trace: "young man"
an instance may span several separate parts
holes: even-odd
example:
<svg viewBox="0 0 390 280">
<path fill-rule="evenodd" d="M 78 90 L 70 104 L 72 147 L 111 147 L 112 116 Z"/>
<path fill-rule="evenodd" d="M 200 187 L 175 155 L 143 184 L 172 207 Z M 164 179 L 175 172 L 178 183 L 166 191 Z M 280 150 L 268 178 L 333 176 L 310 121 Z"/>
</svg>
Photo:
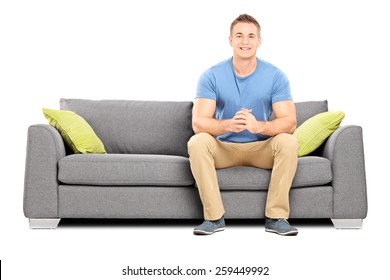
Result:
<svg viewBox="0 0 390 280">
<path fill-rule="evenodd" d="M 196 99 L 194 103 L 192 124 L 195 134 L 188 143 L 191 168 L 198 188 L 204 211 L 204 222 L 194 229 L 194 234 L 211 234 L 225 229 L 224 210 L 217 179 L 216 169 L 238 166 L 250 166 L 272 170 L 265 211 L 266 218 L 265 231 L 286 235 L 295 235 L 299 232 L 286 221 L 289 216 L 289 191 L 296 171 L 297 163 L 298 143 L 293 135 L 296 125 L 296 116 L 295 107 L 291 97 L 288 79 L 278 68 L 269 63 L 257 58 L 256 52 L 261 43 L 260 30 L 260 25 L 253 17 L 243 14 L 233 21 L 230 28 L 229 42 L 233 50 L 233 57 L 214 66 L 203 73 L 198 83 Z M 273 111 L 275 119 L 269 120 Z"/>
</svg>

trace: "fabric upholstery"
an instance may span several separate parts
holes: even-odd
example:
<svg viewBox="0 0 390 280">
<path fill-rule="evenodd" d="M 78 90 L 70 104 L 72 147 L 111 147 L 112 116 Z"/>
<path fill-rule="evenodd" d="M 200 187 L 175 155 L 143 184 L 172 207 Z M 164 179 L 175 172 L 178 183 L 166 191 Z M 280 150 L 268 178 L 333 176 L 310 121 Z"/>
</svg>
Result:
<svg viewBox="0 0 390 280">
<path fill-rule="evenodd" d="M 147 186 L 188 186 L 194 184 L 194 180 L 190 170 L 188 158 L 176 156 L 144 155 L 113 155 L 72 155 L 62 158 L 59 162 L 59 181 L 66 184 L 87 185 L 115 185 L 138 186 L 142 185 Z M 250 167 L 245 167 L 241 166 L 217 170 L 217 174 L 219 183 L 221 190 L 267 190 L 271 174 L 271 170 L 267 170 Z M 329 160 L 321 157 L 305 157 L 299 159 L 297 171 L 293 183 L 293 187 L 321 186 L 332 181 L 331 164 Z"/>
<path fill-rule="evenodd" d="M 271 170 L 260 169 L 251 167 L 238 166 L 240 167 L 234 167 L 217 170 L 218 181 L 221 190 L 267 190 L 268 188 L 271 175 Z M 327 159 L 319 157 L 305 157 L 299 158 L 297 170 L 292 184 L 292 188 L 312 186 L 320 186 L 331 182 L 332 180 L 331 162 Z"/>
<path fill-rule="evenodd" d="M 60 134 L 55 128 L 48 125 L 31 125 L 28 130 L 24 193 L 24 215 L 29 218 L 191 218 L 202 219 L 202 206 L 188 166 L 187 141 L 193 134 L 191 123 L 192 102 L 102 101 L 65 99 L 61 101 L 62 109 L 71 110 L 82 116 L 94 129 L 106 146 L 106 152 L 117 154 L 97 155 L 66 155 L 64 143 Z M 308 156 L 299 158 L 297 171 L 290 194 L 290 218 L 320 218 L 361 219 L 367 216 L 367 196 L 365 172 L 362 128 L 358 126 L 345 126 L 338 128 L 316 152 L 317 157 Z M 270 171 L 255 169 L 248 167 L 236 167 L 217 171 L 222 189 L 221 193 L 226 212 L 226 218 L 240 219 L 255 218 L 264 218 L 264 208 L 267 197 L 266 186 Z M 327 101 L 296 103 L 298 125 L 316 114 L 327 111 Z M 136 179 L 163 180 L 159 185 L 144 185 L 141 180 L 136 185 Z M 58 180 L 70 181 L 69 185 Z M 92 158 L 100 160 L 93 163 Z M 116 156 L 117 162 L 112 161 Z M 171 185 L 164 185 L 167 181 Z M 86 183 L 85 179 L 92 180 Z"/>
<path fill-rule="evenodd" d="M 48 120 L 49 124 L 56 128 L 60 133 L 65 142 L 71 148 L 74 153 L 97 153 L 101 154 L 106 153 L 105 149 L 103 144 L 99 138 L 95 133 L 93 129 L 82 117 L 71 111 L 63 110 L 55 110 L 43 108 L 43 112 L 46 119 Z"/>
<path fill-rule="evenodd" d="M 325 144 L 323 151 L 321 155 L 331 161 L 333 178 L 332 182 L 332 186 L 334 190 L 334 218 L 342 219 L 347 217 L 351 219 L 365 218 L 368 210 L 367 194 L 364 151 L 363 132 L 361 126 L 351 125 L 339 127 L 329 138 Z"/>
<path fill-rule="evenodd" d="M 303 122 L 316 115 L 320 113 L 327 112 L 328 110 L 328 103 L 325 99 L 324 101 L 314 101 L 296 102 L 295 104 L 297 115 L 297 127 L 299 127 Z"/>
<path fill-rule="evenodd" d="M 325 112 L 316 115 L 308 119 L 295 130 L 294 135 L 298 140 L 299 144 L 299 148 L 298 155 L 301 157 L 309 154 L 317 149 L 339 126 L 345 115 L 344 112 Z"/>
<path fill-rule="evenodd" d="M 140 186 L 127 187 L 113 186 L 106 187 L 71 185 L 60 185 L 58 189 L 59 195 L 59 215 L 64 218 L 110 218 L 159 219 L 163 218 L 174 219 L 203 219 L 202 205 L 196 188 L 190 187 L 166 187 L 152 186 L 148 187 Z M 333 194 L 331 185 L 321 187 L 295 188 L 290 191 L 291 218 L 328 218 L 333 216 Z M 223 191 L 221 193 L 226 212 L 225 219 L 255 219 L 264 218 L 264 209 L 268 191 Z"/>
<path fill-rule="evenodd" d="M 191 124 L 193 103 L 185 101 L 179 102 L 157 101 L 106 100 L 60 99 L 60 108 L 63 110 L 71 110 L 83 117 L 92 127 L 104 144 L 107 153 L 136 154 L 154 154 L 188 156 L 187 151 L 187 142 L 194 133 Z M 297 113 L 297 126 L 309 118 L 319 113 L 328 111 L 327 101 L 295 102 Z"/>
<path fill-rule="evenodd" d="M 179 156 L 155 155 L 110 154 L 106 155 L 70 155 L 59 160 L 59 180 L 64 183 L 69 184 L 96 185 L 138 185 L 151 186 L 155 185 L 166 186 L 185 186 L 194 185 L 194 180 L 191 173 L 188 158 Z"/>
<path fill-rule="evenodd" d="M 187 142 L 193 134 L 191 122 L 193 102 L 144 101 L 114 100 L 93 100 L 71 99 L 61 99 L 60 104 L 60 108 L 64 110 L 71 110 L 82 116 L 93 128 L 104 144 L 106 149 L 107 153 L 134 154 L 152 154 L 188 156 L 187 151 Z"/>
<path fill-rule="evenodd" d="M 45 124 L 32 125 L 28 129 L 26 166 L 25 164 L 24 199 L 23 209 L 26 217 L 33 218 L 53 218 L 58 217 L 58 183 L 57 164 L 60 158 L 65 157 L 65 145 L 59 132 L 52 126 Z"/>
<path fill-rule="evenodd" d="M 124 187 L 115 185 L 104 187 L 100 186 L 60 185 L 58 189 L 60 202 L 59 209 L 60 217 L 69 218 L 141 218 L 145 219 L 172 218 L 196 218 L 200 219 L 202 216 L 202 207 L 196 188 L 190 187 L 148 186 L 150 187 L 140 186 Z"/>
</svg>

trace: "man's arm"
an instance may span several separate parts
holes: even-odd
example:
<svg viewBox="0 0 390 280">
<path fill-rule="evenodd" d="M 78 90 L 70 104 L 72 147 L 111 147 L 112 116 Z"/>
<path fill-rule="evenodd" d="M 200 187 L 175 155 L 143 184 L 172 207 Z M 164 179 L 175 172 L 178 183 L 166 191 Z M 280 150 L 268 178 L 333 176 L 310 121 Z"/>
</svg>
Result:
<svg viewBox="0 0 390 280">
<path fill-rule="evenodd" d="M 252 133 L 266 135 L 270 136 L 274 136 L 281 133 L 287 133 L 291 134 L 295 131 L 296 125 L 296 112 L 294 102 L 289 100 L 287 101 L 282 101 L 273 103 L 272 107 L 275 117 L 275 119 L 271 121 L 257 121 L 252 114 L 252 109 L 242 109 L 241 111 L 237 112 L 233 120 L 234 123 L 238 129 L 246 129 Z"/>
<path fill-rule="evenodd" d="M 237 124 L 234 123 L 233 119 L 222 120 L 218 120 L 214 118 L 214 114 L 216 109 L 216 101 L 210 99 L 204 98 L 197 98 L 194 103 L 192 121 L 192 126 L 195 133 L 205 132 L 210 134 L 216 136 L 224 134 L 228 132 L 240 132 L 247 128 L 241 128 L 243 127 L 238 128 Z"/>
</svg>

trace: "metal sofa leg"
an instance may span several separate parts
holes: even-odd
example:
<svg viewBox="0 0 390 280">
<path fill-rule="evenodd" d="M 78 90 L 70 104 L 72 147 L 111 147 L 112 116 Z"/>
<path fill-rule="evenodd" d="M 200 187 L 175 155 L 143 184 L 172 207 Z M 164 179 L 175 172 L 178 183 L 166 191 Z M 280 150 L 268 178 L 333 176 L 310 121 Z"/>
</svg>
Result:
<svg viewBox="0 0 390 280">
<path fill-rule="evenodd" d="M 363 219 L 331 219 L 333 224 L 336 229 L 361 229 L 362 227 Z"/>
<path fill-rule="evenodd" d="M 54 219 L 29 219 L 29 225 L 30 229 L 56 229 L 61 219 L 60 218 L 56 218 Z"/>
</svg>

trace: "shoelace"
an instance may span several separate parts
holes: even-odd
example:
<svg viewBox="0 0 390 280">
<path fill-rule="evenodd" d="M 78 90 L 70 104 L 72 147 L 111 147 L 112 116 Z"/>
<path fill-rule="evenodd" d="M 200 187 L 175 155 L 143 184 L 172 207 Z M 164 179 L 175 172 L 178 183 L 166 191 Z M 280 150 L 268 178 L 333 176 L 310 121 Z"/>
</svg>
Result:
<svg viewBox="0 0 390 280">
<path fill-rule="evenodd" d="M 286 220 L 288 219 L 282 218 L 280 218 L 279 221 L 282 220 L 283 220 L 288 224 L 290 223 Z"/>
</svg>

